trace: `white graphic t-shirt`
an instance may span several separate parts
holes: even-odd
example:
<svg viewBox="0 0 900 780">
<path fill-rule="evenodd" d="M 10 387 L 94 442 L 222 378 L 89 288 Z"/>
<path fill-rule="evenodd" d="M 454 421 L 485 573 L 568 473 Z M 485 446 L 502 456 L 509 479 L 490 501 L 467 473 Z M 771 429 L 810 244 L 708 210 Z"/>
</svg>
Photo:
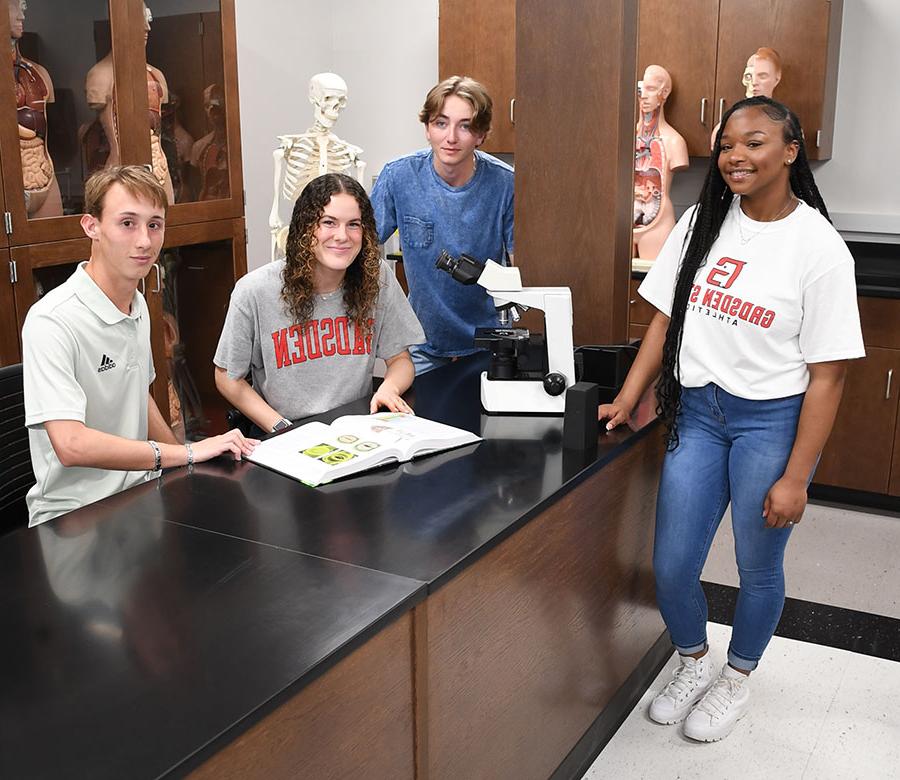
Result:
<svg viewBox="0 0 900 780">
<path fill-rule="evenodd" d="M 705 264 L 697 271 L 687 307 L 680 357 L 680 381 L 684 387 L 700 387 L 712 382 L 736 396 L 752 400 L 780 398 L 805 392 L 810 379 L 806 364 L 863 357 L 865 353 L 857 305 L 853 258 L 840 235 L 820 213 L 803 202 L 785 219 L 765 223 L 752 221 L 740 209 L 740 197 L 735 198 Z M 671 233 L 639 289 L 639 294 L 663 313 L 670 316 L 675 285 L 693 208 L 685 213 Z"/>
</svg>

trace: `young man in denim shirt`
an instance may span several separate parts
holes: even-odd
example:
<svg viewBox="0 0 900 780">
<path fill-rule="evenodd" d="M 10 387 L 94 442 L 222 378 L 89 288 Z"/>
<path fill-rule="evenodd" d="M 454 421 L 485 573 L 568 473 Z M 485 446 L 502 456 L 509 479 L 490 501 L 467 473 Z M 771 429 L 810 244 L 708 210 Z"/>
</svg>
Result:
<svg viewBox="0 0 900 780">
<path fill-rule="evenodd" d="M 473 342 L 475 327 L 496 327 L 499 322 L 491 297 L 478 285 L 463 286 L 435 267 L 435 262 L 443 249 L 455 257 L 464 252 L 481 261 L 492 259 L 501 263 L 513 259 L 513 169 L 495 157 L 477 150 L 490 130 L 493 102 L 482 85 L 467 77 L 452 76 L 431 89 L 419 114 L 430 147 L 387 163 L 377 179 L 371 198 L 375 213 L 380 242 L 384 242 L 398 227 L 410 302 L 423 327 L 428 342 L 410 349 L 417 375 L 476 351 Z"/>
</svg>

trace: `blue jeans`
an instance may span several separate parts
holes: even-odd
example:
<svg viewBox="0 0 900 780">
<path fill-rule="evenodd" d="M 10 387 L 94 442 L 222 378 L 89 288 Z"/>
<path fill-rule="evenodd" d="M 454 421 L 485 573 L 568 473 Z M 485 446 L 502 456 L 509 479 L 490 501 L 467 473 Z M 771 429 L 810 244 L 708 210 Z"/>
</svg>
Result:
<svg viewBox="0 0 900 780">
<path fill-rule="evenodd" d="M 747 672 L 755 668 L 775 630 L 783 608 L 785 594 L 783 560 L 791 529 L 768 528 L 762 515 L 764 500 L 771 486 L 783 475 L 796 435 L 803 394 L 773 400 L 753 401 L 733 396 L 712 383 L 700 388 L 682 388 L 682 411 L 678 418 L 679 447 L 665 455 L 659 487 L 654 550 L 654 569 L 659 607 L 676 649 L 684 656 L 706 648 L 707 603 L 699 579 L 715 534 L 730 501 L 732 509 L 732 520 L 740 587 L 728 656 L 729 665 Z"/>
<path fill-rule="evenodd" d="M 426 373 L 434 369 L 448 364 L 455 359 L 451 357 L 445 357 L 433 355 L 423 350 L 420 345 L 414 345 L 408 348 L 414 367 L 416 376 Z"/>
</svg>

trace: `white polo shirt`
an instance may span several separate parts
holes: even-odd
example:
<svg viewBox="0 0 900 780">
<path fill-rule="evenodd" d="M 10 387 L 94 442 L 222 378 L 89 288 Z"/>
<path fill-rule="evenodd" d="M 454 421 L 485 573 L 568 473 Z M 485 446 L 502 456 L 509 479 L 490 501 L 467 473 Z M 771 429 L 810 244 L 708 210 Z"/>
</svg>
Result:
<svg viewBox="0 0 900 780">
<path fill-rule="evenodd" d="M 150 346 L 150 317 L 144 297 L 135 291 L 130 314 L 123 314 L 87 274 L 83 262 L 66 282 L 52 290 L 30 308 L 22 331 L 25 410 L 33 468 L 37 481 L 26 497 L 30 527 L 128 488 L 151 477 L 155 472 L 107 470 L 81 467 L 64 467 L 57 457 L 43 423 L 54 420 L 78 420 L 88 427 L 128 439 L 146 440 L 148 436 L 148 389 L 155 376 Z"/>
</svg>

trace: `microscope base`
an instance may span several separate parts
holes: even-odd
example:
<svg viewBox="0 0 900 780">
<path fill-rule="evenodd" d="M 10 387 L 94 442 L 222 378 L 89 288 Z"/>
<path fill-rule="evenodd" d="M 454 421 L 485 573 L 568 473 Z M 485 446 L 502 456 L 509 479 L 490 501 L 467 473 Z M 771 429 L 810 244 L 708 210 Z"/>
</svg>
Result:
<svg viewBox="0 0 900 780">
<path fill-rule="evenodd" d="M 563 415 L 565 410 L 565 393 L 555 396 L 548 395 L 544 389 L 542 380 L 489 380 L 485 371 L 481 373 L 481 403 L 487 413 L 533 413 L 553 415 Z"/>
</svg>

